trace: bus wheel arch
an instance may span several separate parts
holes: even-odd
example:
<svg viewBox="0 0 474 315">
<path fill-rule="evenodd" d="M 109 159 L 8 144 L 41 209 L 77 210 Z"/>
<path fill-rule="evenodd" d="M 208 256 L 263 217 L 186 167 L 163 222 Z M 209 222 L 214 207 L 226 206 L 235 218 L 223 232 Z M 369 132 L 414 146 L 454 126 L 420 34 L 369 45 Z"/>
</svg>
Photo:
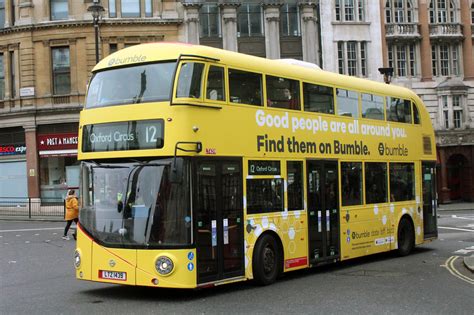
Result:
<svg viewBox="0 0 474 315">
<path fill-rule="evenodd" d="M 404 214 L 401 218 L 398 225 L 397 238 L 397 248 L 398 248 L 397 252 L 399 256 L 405 256 L 411 253 L 411 252 L 415 246 L 415 233 L 414 224 L 412 218 L 408 214 Z"/>
<path fill-rule="evenodd" d="M 260 285 L 268 285 L 274 283 L 283 270 L 283 257 L 284 259 L 283 247 L 279 236 L 275 233 L 271 231 L 267 231 L 260 235 L 255 244 L 252 257 L 252 268 L 254 280 Z"/>
</svg>

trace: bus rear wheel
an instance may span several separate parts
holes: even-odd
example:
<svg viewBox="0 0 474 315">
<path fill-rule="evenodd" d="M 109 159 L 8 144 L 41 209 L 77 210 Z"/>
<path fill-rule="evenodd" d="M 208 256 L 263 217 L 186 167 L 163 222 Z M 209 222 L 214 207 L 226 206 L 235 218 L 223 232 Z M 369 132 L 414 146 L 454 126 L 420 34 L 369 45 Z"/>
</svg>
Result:
<svg viewBox="0 0 474 315">
<path fill-rule="evenodd" d="M 415 241 L 414 230 L 412 223 L 407 218 L 403 218 L 400 222 L 398 230 L 398 240 L 397 238 L 398 246 L 398 256 L 405 256 L 409 254 L 413 250 Z"/>
<path fill-rule="evenodd" d="M 253 259 L 253 263 L 252 265 L 254 278 L 257 283 L 261 285 L 267 285 L 271 284 L 275 282 L 280 272 L 281 258 L 281 254 L 276 241 L 271 235 L 265 234 L 258 241 L 254 249 Z"/>
</svg>

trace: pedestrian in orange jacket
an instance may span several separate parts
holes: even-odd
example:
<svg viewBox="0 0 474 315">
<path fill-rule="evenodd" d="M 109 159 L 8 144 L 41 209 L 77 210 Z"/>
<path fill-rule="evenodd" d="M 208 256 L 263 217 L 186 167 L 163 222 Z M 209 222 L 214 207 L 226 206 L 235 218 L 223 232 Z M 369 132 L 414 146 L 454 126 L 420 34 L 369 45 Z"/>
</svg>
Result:
<svg viewBox="0 0 474 315">
<path fill-rule="evenodd" d="M 75 222 L 77 227 L 79 210 L 78 204 L 78 200 L 75 194 L 75 191 L 71 189 L 71 190 L 68 191 L 66 199 L 66 210 L 65 219 L 67 223 L 65 228 L 63 237 L 61 237 L 65 240 L 69 240 L 68 231 L 73 221 Z M 74 239 L 76 239 L 76 233 L 73 234 Z"/>
</svg>

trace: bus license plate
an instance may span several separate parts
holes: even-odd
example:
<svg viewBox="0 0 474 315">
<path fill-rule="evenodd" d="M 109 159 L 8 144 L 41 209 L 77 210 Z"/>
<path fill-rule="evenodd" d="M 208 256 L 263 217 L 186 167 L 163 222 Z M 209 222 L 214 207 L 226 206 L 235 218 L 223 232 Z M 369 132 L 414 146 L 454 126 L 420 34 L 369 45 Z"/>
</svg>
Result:
<svg viewBox="0 0 474 315">
<path fill-rule="evenodd" d="M 120 272 L 110 271 L 100 270 L 99 273 L 99 278 L 113 280 L 117 280 L 126 281 L 126 272 Z"/>
</svg>

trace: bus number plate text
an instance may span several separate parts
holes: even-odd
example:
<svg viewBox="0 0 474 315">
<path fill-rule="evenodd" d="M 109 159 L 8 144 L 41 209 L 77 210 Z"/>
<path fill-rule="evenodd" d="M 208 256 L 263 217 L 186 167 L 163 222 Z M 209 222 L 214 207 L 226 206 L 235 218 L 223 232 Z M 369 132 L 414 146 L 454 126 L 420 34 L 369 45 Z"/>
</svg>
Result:
<svg viewBox="0 0 474 315">
<path fill-rule="evenodd" d="M 127 280 L 126 273 L 127 272 L 119 272 L 111 271 L 99 270 L 99 278 L 103 279 L 114 280 L 118 280 L 125 281 Z"/>
</svg>

